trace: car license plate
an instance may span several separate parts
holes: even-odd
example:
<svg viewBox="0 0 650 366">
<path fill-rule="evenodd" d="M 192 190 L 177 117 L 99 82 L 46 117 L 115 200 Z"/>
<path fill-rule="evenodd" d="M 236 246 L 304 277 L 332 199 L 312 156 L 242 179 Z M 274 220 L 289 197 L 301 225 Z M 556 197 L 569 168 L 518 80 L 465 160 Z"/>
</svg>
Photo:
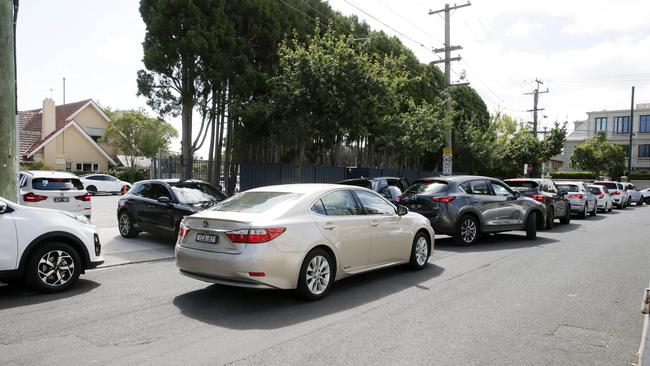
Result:
<svg viewBox="0 0 650 366">
<path fill-rule="evenodd" d="M 198 233 L 196 237 L 196 241 L 199 242 L 214 244 L 216 244 L 218 241 L 218 237 L 215 235 L 206 234 L 202 234 Z"/>
<path fill-rule="evenodd" d="M 69 202 L 69 198 L 67 197 L 54 197 L 53 201 L 56 202 Z"/>
</svg>

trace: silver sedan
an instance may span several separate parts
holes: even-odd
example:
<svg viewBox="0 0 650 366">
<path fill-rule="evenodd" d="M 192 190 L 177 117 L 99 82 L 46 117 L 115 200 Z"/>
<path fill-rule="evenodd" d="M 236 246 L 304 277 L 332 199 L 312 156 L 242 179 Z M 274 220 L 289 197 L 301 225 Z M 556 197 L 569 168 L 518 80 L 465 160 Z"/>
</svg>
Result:
<svg viewBox="0 0 650 366">
<path fill-rule="evenodd" d="M 420 269 L 425 267 L 433 251 L 435 234 L 427 219 L 416 213 L 410 213 L 404 206 L 395 206 L 377 193 L 364 188 L 325 184 L 295 184 L 256 188 L 234 196 L 217 204 L 212 208 L 187 217 L 182 221 L 176 246 L 176 263 L 182 274 L 202 281 L 242 287 L 261 288 L 294 289 L 305 299 L 316 300 L 324 296 L 335 281 L 358 273 L 408 263 L 412 268 Z"/>
</svg>

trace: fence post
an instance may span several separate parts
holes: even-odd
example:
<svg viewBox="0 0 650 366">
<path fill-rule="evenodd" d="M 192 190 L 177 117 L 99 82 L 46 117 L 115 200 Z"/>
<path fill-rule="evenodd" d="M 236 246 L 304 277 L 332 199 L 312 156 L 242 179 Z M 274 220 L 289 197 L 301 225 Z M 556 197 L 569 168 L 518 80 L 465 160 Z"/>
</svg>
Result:
<svg viewBox="0 0 650 366">
<path fill-rule="evenodd" d="M 171 154 L 168 158 L 168 178 L 171 179 L 172 177 L 172 166 L 173 160 Z"/>
</svg>

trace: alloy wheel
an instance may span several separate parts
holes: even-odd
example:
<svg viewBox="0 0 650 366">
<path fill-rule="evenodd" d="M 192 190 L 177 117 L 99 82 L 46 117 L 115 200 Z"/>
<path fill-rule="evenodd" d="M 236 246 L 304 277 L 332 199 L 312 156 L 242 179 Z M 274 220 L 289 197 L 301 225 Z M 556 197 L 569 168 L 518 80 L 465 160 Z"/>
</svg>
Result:
<svg viewBox="0 0 650 366">
<path fill-rule="evenodd" d="M 416 260 L 417 264 L 421 266 L 424 265 L 427 260 L 428 254 L 428 244 L 426 238 L 422 237 L 419 237 L 416 243 L 415 252 Z"/>
<path fill-rule="evenodd" d="M 328 260 L 323 256 L 317 254 L 309 263 L 306 270 L 306 278 L 307 286 L 310 292 L 315 295 L 319 295 L 327 289 L 330 279 L 330 266 Z"/>
<path fill-rule="evenodd" d="M 475 222 L 471 219 L 468 219 L 464 220 L 461 226 L 461 235 L 463 242 L 467 243 L 471 243 L 475 238 L 477 233 L 477 228 Z"/>
<path fill-rule="evenodd" d="M 129 216 L 125 213 L 124 213 L 120 215 L 119 224 L 119 229 L 121 234 L 125 236 L 129 234 L 130 228 L 130 220 Z"/>
<path fill-rule="evenodd" d="M 69 254 L 61 250 L 53 250 L 44 254 L 40 259 L 38 265 L 38 275 L 40 280 L 46 285 L 56 287 L 64 285 L 72 279 L 75 271 L 74 260 Z"/>
</svg>

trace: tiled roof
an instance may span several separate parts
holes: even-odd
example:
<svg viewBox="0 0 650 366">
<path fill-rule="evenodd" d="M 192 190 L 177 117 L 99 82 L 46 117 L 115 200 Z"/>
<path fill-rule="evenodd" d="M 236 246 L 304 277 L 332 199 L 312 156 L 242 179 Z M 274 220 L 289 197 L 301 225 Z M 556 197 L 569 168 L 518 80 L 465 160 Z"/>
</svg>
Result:
<svg viewBox="0 0 650 366">
<path fill-rule="evenodd" d="M 61 105 L 55 107 L 55 130 L 47 136 L 41 136 L 42 128 L 42 109 L 37 109 L 25 111 L 19 111 L 19 149 L 21 158 L 48 138 L 62 128 L 69 122 L 68 118 L 91 100 L 90 99 L 80 101 Z"/>
</svg>

